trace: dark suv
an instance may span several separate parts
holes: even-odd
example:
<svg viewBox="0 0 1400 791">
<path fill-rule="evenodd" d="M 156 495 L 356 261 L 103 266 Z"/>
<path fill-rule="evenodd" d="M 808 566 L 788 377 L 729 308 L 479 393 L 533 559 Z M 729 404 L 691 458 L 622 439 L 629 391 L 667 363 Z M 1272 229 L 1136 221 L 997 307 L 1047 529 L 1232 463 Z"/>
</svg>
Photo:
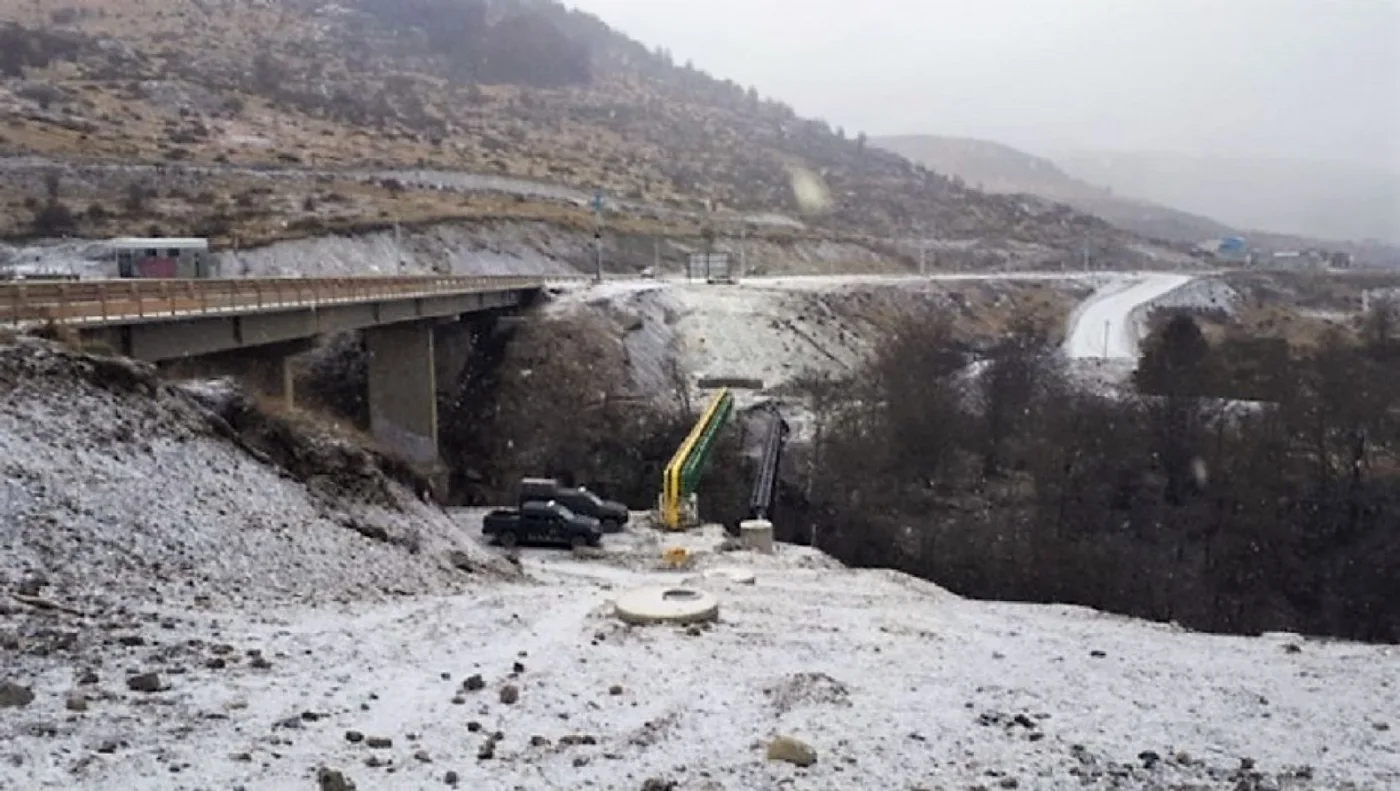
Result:
<svg viewBox="0 0 1400 791">
<path fill-rule="evenodd" d="M 563 505 L 576 514 L 592 517 L 600 522 L 602 532 L 611 533 L 620 532 L 628 522 L 630 514 L 625 505 L 619 502 L 604 499 L 583 487 L 563 487 L 554 478 L 525 478 L 520 484 L 519 503 L 522 508 L 526 503 L 554 501 Z"/>
</svg>

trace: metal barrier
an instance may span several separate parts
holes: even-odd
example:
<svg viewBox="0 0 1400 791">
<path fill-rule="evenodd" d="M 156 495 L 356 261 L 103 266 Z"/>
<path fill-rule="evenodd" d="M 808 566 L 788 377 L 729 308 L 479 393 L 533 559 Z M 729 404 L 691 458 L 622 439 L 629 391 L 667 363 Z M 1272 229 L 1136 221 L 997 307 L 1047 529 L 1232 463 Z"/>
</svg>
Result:
<svg viewBox="0 0 1400 791">
<path fill-rule="evenodd" d="M 113 321 L 217 313 L 243 313 L 276 308 L 309 307 L 327 304 L 544 287 L 551 282 L 573 282 L 587 278 L 570 276 L 539 277 L 529 276 L 361 276 L 340 278 L 130 279 L 68 282 L 26 281 L 0 283 L 0 325 L 21 325 L 31 323 L 99 324 Z"/>
</svg>

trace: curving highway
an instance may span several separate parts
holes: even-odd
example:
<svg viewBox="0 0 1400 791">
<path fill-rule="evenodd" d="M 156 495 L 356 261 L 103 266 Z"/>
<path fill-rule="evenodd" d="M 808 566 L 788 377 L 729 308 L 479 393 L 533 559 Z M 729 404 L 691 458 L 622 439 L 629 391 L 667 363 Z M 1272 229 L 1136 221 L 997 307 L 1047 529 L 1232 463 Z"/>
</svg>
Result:
<svg viewBox="0 0 1400 791">
<path fill-rule="evenodd" d="M 1144 273 L 1121 278 L 1101 288 L 1074 312 L 1063 348 L 1067 358 L 1076 359 L 1136 360 L 1138 354 L 1138 346 L 1145 329 L 1141 324 L 1140 308 L 1191 282 L 1195 276 L 1172 273 Z"/>
</svg>

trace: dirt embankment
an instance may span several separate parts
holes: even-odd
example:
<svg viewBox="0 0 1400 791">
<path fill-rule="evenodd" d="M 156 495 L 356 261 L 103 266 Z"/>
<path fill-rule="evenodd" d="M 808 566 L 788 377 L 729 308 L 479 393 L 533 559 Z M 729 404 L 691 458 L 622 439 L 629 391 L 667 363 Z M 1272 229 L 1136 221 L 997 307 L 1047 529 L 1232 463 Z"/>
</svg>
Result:
<svg viewBox="0 0 1400 791">
<path fill-rule="evenodd" d="M 129 601 L 128 597 L 200 604 L 292 598 L 310 600 L 374 597 L 396 592 L 449 590 L 471 579 L 470 573 L 505 569 L 462 541 L 460 532 L 436 508 L 420 501 L 393 473 L 412 482 L 383 459 L 310 426 L 263 414 L 227 382 L 180 389 L 160 382 L 152 367 L 122 359 L 90 356 L 44 340 L 21 339 L 0 349 L 0 463 L 4 472 L 0 502 L 0 578 L 10 584 L 40 577 L 56 598 L 84 611 L 103 612 Z"/>
</svg>

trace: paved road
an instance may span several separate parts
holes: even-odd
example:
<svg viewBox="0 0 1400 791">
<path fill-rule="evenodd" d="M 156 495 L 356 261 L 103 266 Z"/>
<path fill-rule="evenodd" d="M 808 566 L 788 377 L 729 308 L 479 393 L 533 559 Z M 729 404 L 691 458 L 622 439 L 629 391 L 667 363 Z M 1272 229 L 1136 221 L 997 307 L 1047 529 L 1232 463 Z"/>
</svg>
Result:
<svg viewBox="0 0 1400 791">
<path fill-rule="evenodd" d="M 1123 279 L 1104 286 L 1074 312 L 1064 346 L 1065 354 L 1072 359 L 1091 359 L 1132 360 L 1138 357 L 1138 345 L 1144 330 L 1134 313 L 1139 307 L 1183 286 L 1194 279 L 1193 275 L 1169 273 L 1144 273 L 1137 275 L 1126 275 Z"/>
</svg>

